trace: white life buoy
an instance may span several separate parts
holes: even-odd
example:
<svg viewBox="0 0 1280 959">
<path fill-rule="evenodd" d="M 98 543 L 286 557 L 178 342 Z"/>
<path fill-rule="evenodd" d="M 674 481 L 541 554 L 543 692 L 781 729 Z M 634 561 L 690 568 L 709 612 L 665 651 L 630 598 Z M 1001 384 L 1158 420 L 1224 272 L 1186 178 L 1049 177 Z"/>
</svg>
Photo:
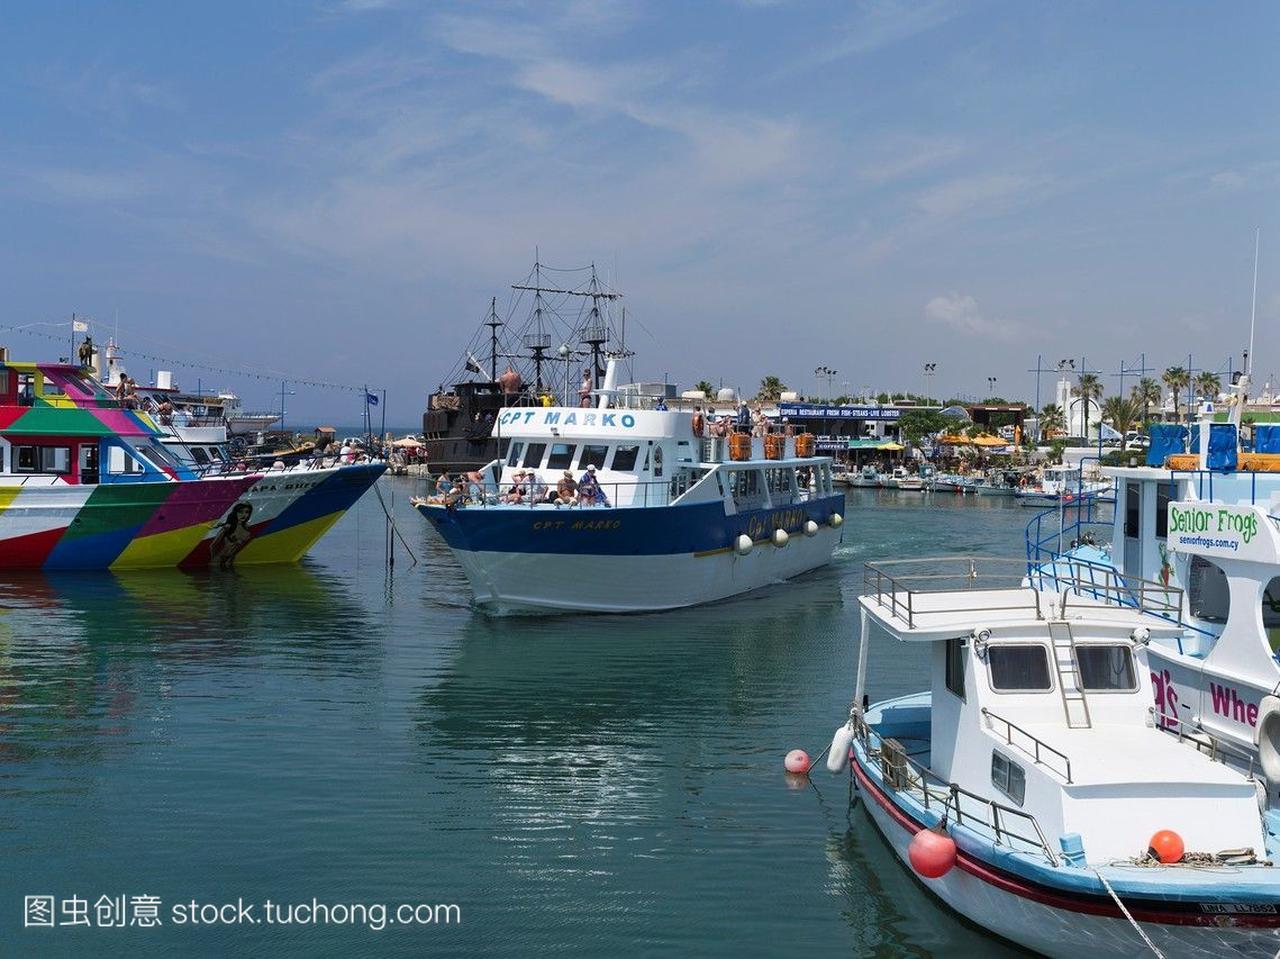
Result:
<svg viewBox="0 0 1280 959">
<path fill-rule="evenodd" d="M 807 520 L 804 525 L 803 529 L 805 536 L 812 537 L 816 535 L 819 529 L 818 524 L 812 520 Z"/>
<path fill-rule="evenodd" d="M 735 541 L 735 550 L 738 555 L 745 556 L 751 552 L 754 546 L 754 542 L 751 537 L 746 534 L 740 534 Z"/>
<path fill-rule="evenodd" d="M 786 546 L 789 541 L 789 535 L 785 529 L 778 528 L 772 533 L 771 538 L 773 545 L 780 548 Z"/>
<path fill-rule="evenodd" d="M 1254 741 L 1258 748 L 1261 770 L 1273 790 L 1280 786 L 1280 697 L 1268 695 L 1261 698 L 1254 734 Z"/>
<path fill-rule="evenodd" d="M 826 761 L 827 768 L 832 774 L 842 772 L 846 767 L 854 735 L 851 725 L 845 724 L 837 729 L 833 737 Z"/>
</svg>

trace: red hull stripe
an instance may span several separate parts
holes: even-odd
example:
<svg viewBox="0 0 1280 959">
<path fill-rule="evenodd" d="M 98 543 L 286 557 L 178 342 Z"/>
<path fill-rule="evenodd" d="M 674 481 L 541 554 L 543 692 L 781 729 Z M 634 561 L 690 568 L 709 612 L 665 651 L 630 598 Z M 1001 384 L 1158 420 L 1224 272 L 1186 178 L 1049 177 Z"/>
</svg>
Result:
<svg viewBox="0 0 1280 959">
<path fill-rule="evenodd" d="M 1015 874 L 996 868 L 957 849 L 957 865 L 966 872 L 985 882 L 1011 894 L 1056 908 L 1072 912 L 1124 919 L 1123 915 L 1109 898 L 1087 894 L 1067 892 L 1031 882 Z M 1203 926 L 1217 926 L 1221 920 L 1227 920 L 1232 928 L 1280 928 L 1280 914 L 1269 915 L 1204 913 L 1189 911 L 1200 907 L 1198 903 L 1186 903 L 1183 911 L 1145 905 L 1149 900 L 1127 896 L 1123 898 L 1126 906 L 1136 919 L 1161 924 Z M 875 784 L 855 760 L 852 764 L 860 786 L 906 831 L 913 835 L 925 826 L 904 811 Z"/>
</svg>

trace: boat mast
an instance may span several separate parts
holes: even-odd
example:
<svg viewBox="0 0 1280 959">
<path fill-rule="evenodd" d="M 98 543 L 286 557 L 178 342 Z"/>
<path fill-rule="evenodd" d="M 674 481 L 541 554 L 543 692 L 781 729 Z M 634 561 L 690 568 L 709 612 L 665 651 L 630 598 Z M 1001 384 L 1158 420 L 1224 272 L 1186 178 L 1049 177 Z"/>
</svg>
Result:
<svg viewBox="0 0 1280 959">
<path fill-rule="evenodd" d="M 498 342 L 497 329 L 503 325 L 496 313 L 496 296 L 491 298 L 491 311 L 484 325 L 490 327 L 491 351 L 491 382 L 496 382 L 497 377 L 496 370 Z"/>
</svg>

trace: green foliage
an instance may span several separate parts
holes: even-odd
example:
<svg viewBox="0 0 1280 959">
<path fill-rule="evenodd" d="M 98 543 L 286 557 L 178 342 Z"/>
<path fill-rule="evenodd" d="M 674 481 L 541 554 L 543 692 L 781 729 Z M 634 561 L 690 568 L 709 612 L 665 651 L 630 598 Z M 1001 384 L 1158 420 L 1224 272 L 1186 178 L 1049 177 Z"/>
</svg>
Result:
<svg viewBox="0 0 1280 959">
<path fill-rule="evenodd" d="M 1178 417 L 1180 392 L 1187 388 L 1190 382 L 1190 374 L 1183 368 L 1179 366 L 1174 366 L 1167 369 L 1162 376 L 1162 380 L 1171 393 L 1173 404 L 1175 421 Z"/>
<path fill-rule="evenodd" d="M 777 401 L 780 397 L 782 393 L 788 389 L 786 385 L 782 382 L 780 378 L 774 375 L 766 375 L 762 380 L 757 394 L 756 399 L 764 401 Z"/>
<path fill-rule="evenodd" d="M 713 396 L 715 389 L 712 383 L 705 380 L 701 380 L 696 384 L 695 389 L 701 392 L 706 397 L 709 399 Z"/>
<path fill-rule="evenodd" d="M 1142 413 L 1142 421 L 1144 425 L 1150 421 L 1150 410 L 1152 406 L 1159 406 L 1162 398 L 1162 391 L 1160 385 L 1155 379 L 1144 377 L 1133 387 L 1131 395 L 1133 401 L 1141 407 Z"/>
<path fill-rule="evenodd" d="M 924 437 L 948 430 L 953 430 L 962 425 L 954 418 L 942 416 L 939 412 L 914 410 L 904 414 L 899 421 L 900 432 L 904 440 L 913 443 L 917 443 Z"/>
<path fill-rule="evenodd" d="M 1054 439 L 1049 446 L 1049 458 L 1051 463 L 1057 465 L 1062 463 L 1063 452 L 1067 447 L 1067 441 L 1060 439 Z"/>
</svg>

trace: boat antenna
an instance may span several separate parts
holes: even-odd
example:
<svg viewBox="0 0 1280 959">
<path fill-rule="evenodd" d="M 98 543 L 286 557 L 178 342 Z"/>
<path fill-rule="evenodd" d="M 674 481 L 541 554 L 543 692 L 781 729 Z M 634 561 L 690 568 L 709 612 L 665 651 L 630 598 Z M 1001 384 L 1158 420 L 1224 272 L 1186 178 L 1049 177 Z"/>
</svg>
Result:
<svg viewBox="0 0 1280 959">
<path fill-rule="evenodd" d="M 491 381 L 496 381 L 496 366 L 498 355 L 498 338 L 497 329 L 503 325 L 496 313 L 496 295 L 491 300 L 491 311 L 484 324 L 490 328 L 491 350 Z"/>
<path fill-rule="evenodd" d="M 1260 245 L 1260 226 L 1255 231 L 1255 253 L 1252 286 L 1251 311 L 1249 345 L 1244 357 L 1243 371 L 1236 384 L 1236 404 L 1231 413 L 1231 420 L 1239 431 L 1242 421 L 1243 411 L 1247 398 L 1247 391 L 1250 384 L 1256 331 L 1256 308 Z"/>
</svg>

